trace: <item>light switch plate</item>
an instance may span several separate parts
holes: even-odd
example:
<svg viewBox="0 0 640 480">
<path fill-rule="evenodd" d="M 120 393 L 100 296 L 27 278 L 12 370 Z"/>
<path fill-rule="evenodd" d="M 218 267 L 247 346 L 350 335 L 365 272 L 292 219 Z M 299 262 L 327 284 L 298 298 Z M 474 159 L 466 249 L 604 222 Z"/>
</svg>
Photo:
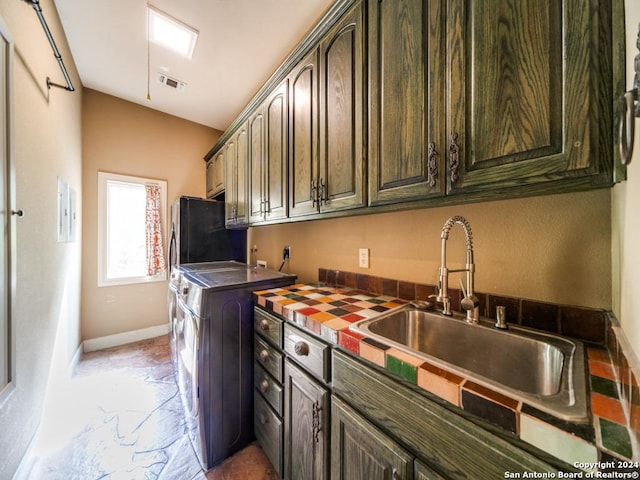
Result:
<svg viewBox="0 0 640 480">
<path fill-rule="evenodd" d="M 369 249 L 367 248 L 360 248 L 359 251 L 359 267 L 364 268 L 369 268 Z"/>
</svg>

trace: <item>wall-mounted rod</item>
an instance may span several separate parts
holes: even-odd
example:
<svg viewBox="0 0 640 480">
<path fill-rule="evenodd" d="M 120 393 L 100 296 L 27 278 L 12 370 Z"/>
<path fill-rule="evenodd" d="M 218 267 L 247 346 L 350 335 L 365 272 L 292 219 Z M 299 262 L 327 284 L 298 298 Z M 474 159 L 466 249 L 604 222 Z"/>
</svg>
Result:
<svg viewBox="0 0 640 480">
<path fill-rule="evenodd" d="M 38 0 L 24 0 L 26 3 L 31 4 L 37 15 L 53 51 L 54 55 L 57 60 L 63 75 L 67 84 L 66 86 L 54 83 L 47 76 L 47 87 L 50 88 L 53 86 L 58 88 L 62 88 L 71 92 L 75 91 L 68 73 L 63 61 L 44 16 Z"/>
</svg>

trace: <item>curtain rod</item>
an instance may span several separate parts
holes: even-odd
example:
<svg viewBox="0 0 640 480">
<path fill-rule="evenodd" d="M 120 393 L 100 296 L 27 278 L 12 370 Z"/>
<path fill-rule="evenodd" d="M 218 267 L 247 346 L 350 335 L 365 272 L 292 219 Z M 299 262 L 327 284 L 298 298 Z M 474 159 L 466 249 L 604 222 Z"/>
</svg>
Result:
<svg viewBox="0 0 640 480">
<path fill-rule="evenodd" d="M 44 16 L 38 0 L 24 0 L 26 3 L 31 4 L 37 15 L 44 30 L 53 51 L 54 55 L 57 60 L 63 75 L 67 84 L 66 86 L 54 83 L 47 76 L 47 86 L 50 90 L 51 86 L 64 89 L 71 92 L 75 91 L 68 73 L 61 56 L 58 50 L 50 30 Z"/>
</svg>

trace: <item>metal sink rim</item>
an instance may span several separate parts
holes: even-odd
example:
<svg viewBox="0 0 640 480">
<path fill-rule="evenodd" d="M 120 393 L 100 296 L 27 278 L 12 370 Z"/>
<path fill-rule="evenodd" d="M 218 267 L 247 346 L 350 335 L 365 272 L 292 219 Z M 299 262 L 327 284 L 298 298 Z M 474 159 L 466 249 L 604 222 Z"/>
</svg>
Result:
<svg viewBox="0 0 640 480">
<path fill-rule="evenodd" d="M 405 305 L 376 316 L 358 321 L 350 325 L 349 329 L 379 342 L 384 345 L 397 349 L 469 380 L 563 420 L 579 423 L 589 422 L 587 407 L 586 374 L 584 356 L 584 347 L 582 342 L 552 334 L 509 324 L 509 330 L 505 331 L 494 329 L 492 320 L 481 317 L 479 325 L 466 324 L 462 315 L 455 314 L 452 318 L 436 312 L 432 311 L 423 312 L 427 315 L 432 315 L 448 320 L 463 323 L 465 327 L 492 329 L 497 334 L 515 335 L 546 342 L 561 350 L 566 357 L 562 369 L 560 390 L 556 395 L 543 396 L 521 391 L 429 354 L 412 348 L 369 330 L 368 326 L 407 311 L 421 311 L 409 305 Z"/>
</svg>

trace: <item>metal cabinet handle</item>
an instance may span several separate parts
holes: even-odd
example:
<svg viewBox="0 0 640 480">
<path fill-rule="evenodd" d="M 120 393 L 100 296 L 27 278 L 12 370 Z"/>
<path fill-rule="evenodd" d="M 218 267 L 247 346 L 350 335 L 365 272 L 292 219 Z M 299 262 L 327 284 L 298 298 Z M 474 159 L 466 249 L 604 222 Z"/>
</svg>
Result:
<svg viewBox="0 0 640 480">
<path fill-rule="evenodd" d="M 397 469 L 398 468 L 393 467 L 392 470 L 392 479 L 395 480 L 400 480 L 401 478 L 401 477 Z"/>
<path fill-rule="evenodd" d="M 306 342 L 302 341 L 298 341 L 294 346 L 294 350 L 297 355 L 302 356 L 308 356 L 309 352 L 309 346 Z"/>
<path fill-rule="evenodd" d="M 268 360 L 269 356 L 269 352 L 265 349 L 264 349 L 260 352 L 259 356 L 262 361 L 265 362 Z"/>
<path fill-rule="evenodd" d="M 270 388 L 270 386 L 269 382 L 265 379 L 260 384 L 260 390 L 264 393 L 268 392 Z"/>
<path fill-rule="evenodd" d="M 451 136 L 449 148 L 449 163 L 451 183 L 454 184 L 457 182 L 458 178 L 459 158 L 460 148 L 457 142 L 458 140 L 458 132 L 453 132 Z"/>
<path fill-rule="evenodd" d="M 24 211 L 21 209 L 17 210 L 11 210 L 11 214 L 16 216 L 20 217 L 24 216 Z"/>
<path fill-rule="evenodd" d="M 432 187 L 435 187 L 437 183 L 438 171 L 438 153 L 434 142 L 430 142 L 428 146 L 428 153 L 427 168 L 429 185 Z"/>
<path fill-rule="evenodd" d="M 262 320 L 259 325 L 262 330 L 265 331 L 269 331 L 269 322 L 266 320 Z"/>
<path fill-rule="evenodd" d="M 264 425 L 268 423 L 268 417 L 263 413 L 265 412 L 260 412 L 259 417 L 260 423 Z"/>
</svg>

